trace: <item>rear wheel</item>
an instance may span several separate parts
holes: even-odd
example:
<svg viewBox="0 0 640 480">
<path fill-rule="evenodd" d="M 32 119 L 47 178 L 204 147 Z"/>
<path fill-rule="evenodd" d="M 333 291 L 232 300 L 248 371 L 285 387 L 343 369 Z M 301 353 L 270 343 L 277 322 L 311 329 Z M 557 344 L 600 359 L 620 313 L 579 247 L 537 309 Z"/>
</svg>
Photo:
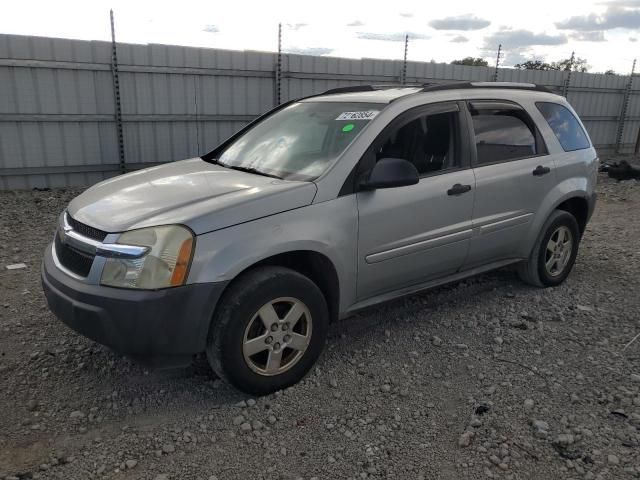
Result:
<svg viewBox="0 0 640 480">
<path fill-rule="evenodd" d="M 575 217 L 567 211 L 557 210 L 552 213 L 543 226 L 541 234 L 528 259 L 520 264 L 518 270 L 520 278 L 527 283 L 540 287 L 556 286 L 563 282 L 569 274 L 576 259 L 580 238 L 580 231 Z"/>
<path fill-rule="evenodd" d="M 290 269 L 279 267 L 262 267 L 244 274 L 230 286 L 214 315 L 207 345 L 207 357 L 212 368 L 219 376 L 244 392 L 261 395 L 285 388 L 299 381 L 313 365 L 322 351 L 328 328 L 328 309 L 321 291 L 310 279 Z"/>
</svg>

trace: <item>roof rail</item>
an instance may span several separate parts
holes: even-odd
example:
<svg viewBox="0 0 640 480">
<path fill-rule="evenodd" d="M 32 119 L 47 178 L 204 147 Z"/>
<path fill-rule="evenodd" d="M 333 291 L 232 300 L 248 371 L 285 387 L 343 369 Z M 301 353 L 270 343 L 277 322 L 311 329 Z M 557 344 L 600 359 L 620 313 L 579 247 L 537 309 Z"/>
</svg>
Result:
<svg viewBox="0 0 640 480">
<path fill-rule="evenodd" d="M 427 92 L 443 90 L 458 89 L 493 88 L 491 89 L 513 89 L 538 91 L 548 93 L 554 93 L 545 86 L 528 83 L 506 82 L 452 82 L 454 83 L 442 84 L 424 84 L 422 91 Z"/>
<path fill-rule="evenodd" d="M 375 85 L 370 84 L 366 85 L 362 85 L 341 87 L 334 88 L 323 92 L 319 95 L 335 94 L 357 92 L 361 92 L 381 90 L 389 89 L 394 88 L 417 88 L 424 87 L 424 85 L 414 84 L 416 85 L 398 84 L 385 84 Z"/>
</svg>

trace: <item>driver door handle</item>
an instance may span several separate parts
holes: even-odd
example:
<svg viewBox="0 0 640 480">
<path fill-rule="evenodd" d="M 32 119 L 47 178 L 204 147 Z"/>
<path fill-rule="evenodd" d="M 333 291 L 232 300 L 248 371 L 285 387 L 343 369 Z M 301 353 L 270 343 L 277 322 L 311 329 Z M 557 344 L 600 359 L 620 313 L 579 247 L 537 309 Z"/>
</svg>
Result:
<svg viewBox="0 0 640 480">
<path fill-rule="evenodd" d="M 543 167 L 542 165 L 538 165 L 533 171 L 532 174 L 535 176 L 541 176 L 546 174 L 550 172 L 550 168 L 548 167 Z"/>
<path fill-rule="evenodd" d="M 464 194 L 465 193 L 470 191 L 471 189 L 471 185 L 463 185 L 458 183 L 454 185 L 448 190 L 447 189 L 447 194 L 451 196 Z"/>
</svg>

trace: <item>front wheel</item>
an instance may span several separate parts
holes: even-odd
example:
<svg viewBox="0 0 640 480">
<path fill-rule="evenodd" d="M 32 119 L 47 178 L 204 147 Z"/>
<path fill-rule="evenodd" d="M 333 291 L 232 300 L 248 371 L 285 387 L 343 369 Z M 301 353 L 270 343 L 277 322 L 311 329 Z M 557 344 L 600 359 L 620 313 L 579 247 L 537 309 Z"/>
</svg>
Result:
<svg viewBox="0 0 640 480">
<path fill-rule="evenodd" d="M 261 267 L 244 274 L 233 283 L 225 294 L 213 318 L 207 345 L 207 358 L 212 368 L 220 377 L 246 393 L 262 395 L 282 389 L 298 382 L 313 365 L 322 351 L 328 328 L 328 308 L 322 292 L 310 279 L 292 270 L 281 267 Z"/>
<path fill-rule="evenodd" d="M 541 231 L 542 232 L 528 259 L 520 264 L 518 271 L 520 278 L 527 283 L 540 287 L 549 287 L 558 285 L 566 279 L 572 269 L 577 255 L 580 238 L 580 231 L 576 219 L 571 213 L 560 210 L 555 210 L 546 221 Z"/>
</svg>

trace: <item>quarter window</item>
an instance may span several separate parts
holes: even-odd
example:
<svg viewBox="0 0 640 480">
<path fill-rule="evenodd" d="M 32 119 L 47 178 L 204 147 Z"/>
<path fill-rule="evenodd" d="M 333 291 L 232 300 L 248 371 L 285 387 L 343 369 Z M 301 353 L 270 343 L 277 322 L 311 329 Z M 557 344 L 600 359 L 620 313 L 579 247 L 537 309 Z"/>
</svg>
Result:
<svg viewBox="0 0 640 480">
<path fill-rule="evenodd" d="M 477 163 L 481 165 L 519 159 L 537 155 L 535 129 L 522 109 L 480 109 L 471 111 L 477 152 Z"/>
<path fill-rule="evenodd" d="M 555 103 L 547 102 L 537 102 L 536 106 L 546 120 L 559 141 L 564 151 L 572 151 L 589 148 L 590 144 L 589 140 L 584 130 L 570 110 L 563 106 Z"/>
</svg>

